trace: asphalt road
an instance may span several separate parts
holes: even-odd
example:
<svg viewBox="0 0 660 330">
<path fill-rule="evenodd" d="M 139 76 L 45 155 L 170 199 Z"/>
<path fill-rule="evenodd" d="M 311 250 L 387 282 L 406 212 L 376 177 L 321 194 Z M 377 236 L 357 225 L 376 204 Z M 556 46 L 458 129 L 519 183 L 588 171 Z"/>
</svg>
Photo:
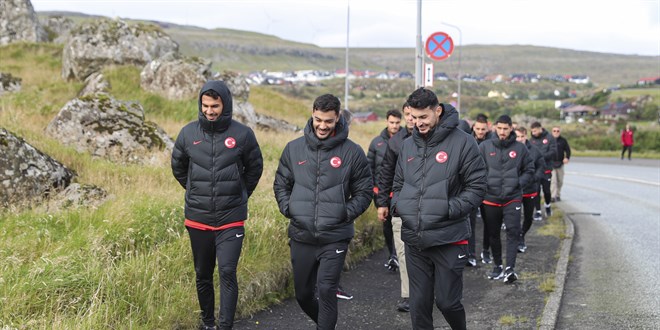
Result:
<svg viewBox="0 0 660 330">
<path fill-rule="evenodd" d="M 634 160 L 575 158 L 566 166 L 565 184 L 562 193 L 562 200 L 559 205 L 575 224 L 574 246 L 563 298 L 557 322 L 557 329 L 660 329 L 660 160 Z"/>
</svg>

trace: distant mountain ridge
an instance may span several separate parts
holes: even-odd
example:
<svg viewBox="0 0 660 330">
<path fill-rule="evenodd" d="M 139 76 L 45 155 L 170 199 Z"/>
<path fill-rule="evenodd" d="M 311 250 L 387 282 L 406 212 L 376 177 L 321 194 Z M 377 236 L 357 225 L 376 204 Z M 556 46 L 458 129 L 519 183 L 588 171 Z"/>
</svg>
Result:
<svg viewBox="0 0 660 330">
<path fill-rule="evenodd" d="M 219 28 L 212 30 L 194 26 L 185 26 L 166 22 L 141 20 L 158 25 L 178 43 L 182 54 L 207 58 L 213 61 L 215 70 L 228 70 L 246 72 L 267 70 L 272 71 L 287 71 L 311 69 L 332 71 L 345 68 L 345 48 L 325 48 L 314 45 L 285 40 L 275 36 L 253 32 Z M 461 73 L 478 76 L 499 74 L 508 75 L 516 73 L 535 73 L 543 75 L 588 75 L 593 83 L 605 87 L 619 84 L 628 85 L 636 83 L 640 78 L 660 75 L 660 56 L 621 55 L 526 45 L 464 45 L 461 50 Z M 414 48 L 349 48 L 349 65 L 352 70 L 364 70 L 385 71 L 389 70 L 414 72 Z M 458 76 L 458 52 L 456 47 L 453 55 L 446 61 L 434 62 L 435 72 L 444 72 L 451 77 Z M 78 22 L 99 17 L 71 12 L 39 12 L 39 15 L 58 15 L 71 18 Z"/>
</svg>

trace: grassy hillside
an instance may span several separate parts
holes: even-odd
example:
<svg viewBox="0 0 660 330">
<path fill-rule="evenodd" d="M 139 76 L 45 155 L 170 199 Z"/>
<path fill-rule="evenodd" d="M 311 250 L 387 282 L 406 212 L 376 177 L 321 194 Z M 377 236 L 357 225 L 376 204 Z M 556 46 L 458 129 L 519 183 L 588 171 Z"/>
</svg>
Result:
<svg viewBox="0 0 660 330">
<path fill-rule="evenodd" d="M 0 47 L 0 72 L 8 72 L 23 79 L 22 91 L 0 96 L 0 126 L 13 132 L 76 172 L 78 182 L 97 185 L 107 191 L 112 197 L 98 209 L 48 210 L 39 204 L 29 211 L 0 210 L 0 328 L 35 329 L 194 329 L 198 318 L 194 274 L 188 236 L 183 226 L 183 192 L 173 178 L 168 163 L 161 166 L 121 166 L 77 152 L 44 134 L 44 129 L 65 103 L 74 98 L 82 84 L 63 81 L 60 77 L 62 47 L 50 44 L 15 44 Z M 250 219 L 246 223 L 246 236 L 238 272 L 240 290 L 238 315 L 245 316 L 290 294 L 291 275 L 286 233 L 287 220 L 278 213 L 272 190 L 275 170 L 283 146 L 299 134 L 256 131 L 264 157 L 264 174 L 250 201 Z M 139 68 L 118 67 L 104 71 L 112 86 L 111 94 L 121 100 L 137 100 L 144 106 L 146 119 L 157 123 L 173 136 L 190 120 L 196 117 L 196 100 L 172 102 L 154 94 L 143 92 L 139 86 Z M 285 97 L 271 90 L 258 88 L 253 90 L 250 100 L 258 111 L 287 119 L 300 125 L 309 117 L 311 104 L 304 101 Z M 375 211 L 371 209 L 357 221 L 357 234 L 351 246 L 350 262 L 354 262 L 382 244 L 379 233 L 381 226 L 375 219 Z M 350 135 L 365 147 L 369 137 L 375 135 L 380 125 L 356 126 Z"/>
<path fill-rule="evenodd" d="M 245 72 L 266 70 L 275 71 L 284 71 L 310 69 L 334 70 L 345 68 L 345 48 L 326 48 L 281 39 L 271 35 L 228 29 L 215 29 L 211 30 L 189 26 L 184 26 L 163 22 L 152 22 L 159 25 L 179 44 L 182 53 L 212 59 L 215 70 L 229 70 Z M 572 75 L 581 74 L 589 75 L 594 83 L 601 87 L 607 87 L 618 84 L 627 85 L 634 84 L 639 78 L 658 75 L 660 57 L 610 54 L 524 45 L 464 45 L 461 50 L 461 72 L 476 75 L 526 73 Z M 349 54 L 350 68 L 357 70 L 390 70 L 414 72 L 414 48 L 351 48 Z M 445 61 L 435 62 L 435 72 L 445 72 L 452 77 L 458 74 L 458 45 L 452 57 Z M 73 18 L 77 22 L 93 19 L 96 17 L 64 12 L 40 12 L 41 16 L 57 14 Z"/>
</svg>

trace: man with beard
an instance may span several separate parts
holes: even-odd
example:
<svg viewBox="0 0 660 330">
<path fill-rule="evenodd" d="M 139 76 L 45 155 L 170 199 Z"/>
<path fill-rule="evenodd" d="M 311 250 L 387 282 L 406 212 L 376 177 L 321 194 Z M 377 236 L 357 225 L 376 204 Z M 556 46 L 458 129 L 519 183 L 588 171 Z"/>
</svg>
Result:
<svg viewBox="0 0 660 330">
<path fill-rule="evenodd" d="M 557 156 L 557 146 L 555 138 L 547 131 L 542 126 L 540 122 L 535 122 L 531 124 L 531 135 L 530 143 L 537 147 L 544 157 L 546 167 L 544 172 L 546 176 L 544 180 L 541 180 L 540 190 L 543 194 L 546 217 L 550 217 L 552 215 L 551 206 L 551 186 L 553 163 L 554 160 Z M 539 197 L 537 200 L 535 219 L 540 220 L 541 216 L 541 200 Z"/>
</svg>

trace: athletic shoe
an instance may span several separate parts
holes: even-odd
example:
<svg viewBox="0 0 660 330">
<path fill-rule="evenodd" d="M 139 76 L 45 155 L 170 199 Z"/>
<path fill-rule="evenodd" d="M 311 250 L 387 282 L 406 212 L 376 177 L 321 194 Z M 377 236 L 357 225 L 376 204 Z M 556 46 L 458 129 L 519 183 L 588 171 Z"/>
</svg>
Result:
<svg viewBox="0 0 660 330">
<path fill-rule="evenodd" d="M 410 311 L 409 300 L 408 298 L 403 298 L 402 301 L 397 304 L 397 310 L 401 312 L 408 312 Z"/>
<path fill-rule="evenodd" d="M 482 263 L 487 264 L 493 263 L 491 258 L 490 253 L 487 249 L 485 252 L 484 250 L 481 254 Z"/>
<path fill-rule="evenodd" d="M 517 249 L 519 253 L 525 253 L 525 252 L 527 248 L 528 247 L 524 244 L 526 243 L 522 243 L 518 244 L 518 245 Z"/>
<path fill-rule="evenodd" d="M 487 274 L 487 277 L 492 280 L 494 279 L 495 280 L 501 279 L 504 275 L 503 268 L 500 264 L 499 266 L 495 266 L 493 269 L 493 271 Z"/>
<path fill-rule="evenodd" d="M 557 203 L 558 202 L 562 200 L 561 199 L 558 195 L 556 198 Z"/>
<path fill-rule="evenodd" d="M 533 218 L 534 221 L 542 221 L 542 214 L 540 210 L 536 210 L 538 211 L 535 211 Z"/>
<path fill-rule="evenodd" d="M 337 292 L 336 294 L 337 298 L 348 300 L 349 300 L 353 299 L 353 295 L 350 294 L 342 289 L 341 286 L 338 286 L 337 288 Z"/>
<path fill-rule="evenodd" d="M 390 271 L 395 272 L 397 271 L 399 267 L 399 263 L 397 257 L 394 255 L 393 254 L 385 265 L 388 269 Z"/>
<path fill-rule="evenodd" d="M 507 267 L 504 273 L 504 283 L 511 283 L 515 282 L 518 278 L 518 277 L 513 268 L 509 267 Z"/>
<path fill-rule="evenodd" d="M 547 217 L 551 217 L 552 213 L 551 207 L 550 205 L 546 205 L 545 208 L 546 215 Z"/>
<path fill-rule="evenodd" d="M 503 223 L 502 222 L 501 230 L 504 231 L 506 230 L 506 225 Z"/>
<path fill-rule="evenodd" d="M 202 330 L 218 330 L 218 327 L 214 325 L 208 326 L 209 325 L 204 325 L 202 324 L 199 329 Z"/>
<path fill-rule="evenodd" d="M 477 265 L 477 262 L 475 257 L 471 256 L 469 256 L 467 262 L 467 266 L 474 267 L 478 266 Z"/>
</svg>

